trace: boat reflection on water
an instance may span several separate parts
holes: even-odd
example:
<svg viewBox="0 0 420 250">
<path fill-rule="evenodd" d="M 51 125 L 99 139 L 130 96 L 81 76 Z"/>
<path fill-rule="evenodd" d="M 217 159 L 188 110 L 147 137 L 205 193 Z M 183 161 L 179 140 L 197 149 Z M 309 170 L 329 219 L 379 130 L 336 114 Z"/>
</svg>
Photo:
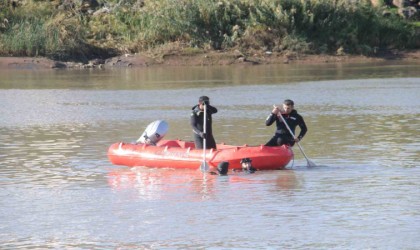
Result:
<svg viewBox="0 0 420 250">
<path fill-rule="evenodd" d="M 241 172 L 237 172 L 229 171 L 229 175 L 221 176 L 216 174 L 204 173 L 198 170 L 161 168 L 135 167 L 131 168 L 118 168 L 108 173 L 108 183 L 113 190 L 121 192 L 130 192 L 134 191 L 139 198 L 148 200 L 167 199 L 186 200 L 184 199 L 197 200 L 210 199 L 218 196 L 219 193 L 224 192 L 232 188 L 247 189 L 252 188 L 256 190 L 261 189 L 266 190 L 267 186 L 276 188 L 273 190 L 289 190 L 299 188 L 301 181 L 298 180 L 293 170 L 284 170 L 258 171 L 252 174 Z"/>
<path fill-rule="evenodd" d="M 108 173 L 108 184 L 115 190 L 120 191 L 135 190 L 142 199 L 152 200 L 165 198 L 181 198 L 183 194 L 201 194 L 206 195 L 213 192 L 211 186 L 214 182 L 215 177 L 208 174 L 203 175 L 199 170 L 160 168 L 136 167 L 130 168 L 121 168 Z"/>
</svg>

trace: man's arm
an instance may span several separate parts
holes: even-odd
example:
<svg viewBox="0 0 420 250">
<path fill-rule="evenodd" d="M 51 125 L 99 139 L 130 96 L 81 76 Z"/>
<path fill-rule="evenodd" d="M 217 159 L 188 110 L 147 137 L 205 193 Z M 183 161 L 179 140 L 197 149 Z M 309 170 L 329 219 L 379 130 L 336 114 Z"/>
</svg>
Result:
<svg viewBox="0 0 420 250">
<path fill-rule="evenodd" d="M 207 110 L 207 112 L 210 114 L 214 114 L 218 112 L 217 108 L 213 106 L 212 107 L 209 103 L 207 106 L 206 104 Z"/>
<path fill-rule="evenodd" d="M 308 130 L 303 118 L 304 117 L 300 117 L 300 121 L 298 125 L 300 128 L 300 132 L 297 138 L 300 140 L 304 137 L 307 132 L 307 130 Z"/>
<path fill-rule="evenodd" d="M 266 118 L 265 124 L 266 122 L 266 126 L 269 126 L 273 124 L 276 119 L 277 115 L 272 113 Z"/>
</svg>

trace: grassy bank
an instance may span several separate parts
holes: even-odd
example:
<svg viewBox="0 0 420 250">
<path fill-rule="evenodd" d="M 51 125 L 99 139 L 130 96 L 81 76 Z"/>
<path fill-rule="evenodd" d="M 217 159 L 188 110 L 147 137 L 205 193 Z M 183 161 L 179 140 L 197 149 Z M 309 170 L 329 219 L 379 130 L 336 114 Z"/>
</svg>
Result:
<svg viewBox="0 0 420 250">
<path fill-rule="evenodd" d="M 390 49 L 419 49 L 420 34 L 415 24 L 405 20 L 396 14 L 383 15 L 384 7 L 373 7 L 368 0 L 350 4 L 345 0 L 223 0 L 174 0 L 134 1 L 101 0 L 99 6 L 88 5 L 82 0 L 66 1 L 73 4 L 64 5 L 59 1 L 28 0 L 14 7 L 4 1 L 0 4 L 0 56 L 45 56 L 52 59 L 85 61 L 94 58 L 104 58 L 119 54 L 158 50 L 163 46 L 175 46 L 189 53 L 197 53 L 210 50 L 238 50 L 245 54 L 254 51 L 268 51 L 289 53 L 318 54 L 354 54 L 373 55 L 379 51 Z"/>
</svg>

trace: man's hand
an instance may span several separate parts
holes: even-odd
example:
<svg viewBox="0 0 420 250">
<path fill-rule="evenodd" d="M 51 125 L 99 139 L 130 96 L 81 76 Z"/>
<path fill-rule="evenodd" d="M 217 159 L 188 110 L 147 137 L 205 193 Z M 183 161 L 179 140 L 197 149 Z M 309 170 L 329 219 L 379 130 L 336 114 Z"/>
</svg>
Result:
<svg viewBox="0 0 420 250">
<path fill-rule="evenodd" d="M 199 134 L 201 138 L 206 139 L 206 135 L 207 137 L 206 133 L 200 132 L 200 134 Z"/>
<path fill-rule="evenodd" d="M 281 112 L 280 108 L 275 105 L 273 105 L 273 108 L 272 113 L 276 115 L 280 114 L 278 113 Z"/>
</svg>

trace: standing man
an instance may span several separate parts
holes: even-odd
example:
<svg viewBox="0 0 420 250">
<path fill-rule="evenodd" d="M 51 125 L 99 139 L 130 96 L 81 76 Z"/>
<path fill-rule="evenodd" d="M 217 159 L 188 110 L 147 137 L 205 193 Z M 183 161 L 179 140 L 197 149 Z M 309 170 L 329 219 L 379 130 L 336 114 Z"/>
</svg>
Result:
<svg viewBox="0 0 420 250">
<path fill-rule="evenodd" d="M 216 149 L 216 143 L 212 131 L 212 114 L 217 113 L 218 109 L 210 105 L 209 97 L 205 96 L 201 96 L 198 101 L 198 105 L 195 105 L 192 109 L 190 119 L 190 123 L 192 127 L 194 135 L 195 147 L 197 149 L 203 149 L 203 139 L 206 139 L 206 148 L 209 149 L 211 148 Z M 207 117 L 206 118 L 206 133 L 204 133 L 204 107 L 207 107 L 206 113 Z"/>
<path fill-rule="evenodd" d="M 285 144 L 291 146 L 298 142 L 303 138 L 307 131 L 306 125 L 302 116 L 298 114 L 294 107 L 294 103 L 291 99 L 286 99 L 283 103 L 283 110 L 275 105 L 271 113 L 266 120 L 266 126 L 272 125 L 275 120 L 277 129 L 274 136 L 264 145 L 266 146 L 280 146 Z M 291 130 L 295 134 L 295 129 L 298 125 L 300 129 L 299 135 L 294 138 L 289 131 L 280 116 L 282 116 Z"/>
</svg>

